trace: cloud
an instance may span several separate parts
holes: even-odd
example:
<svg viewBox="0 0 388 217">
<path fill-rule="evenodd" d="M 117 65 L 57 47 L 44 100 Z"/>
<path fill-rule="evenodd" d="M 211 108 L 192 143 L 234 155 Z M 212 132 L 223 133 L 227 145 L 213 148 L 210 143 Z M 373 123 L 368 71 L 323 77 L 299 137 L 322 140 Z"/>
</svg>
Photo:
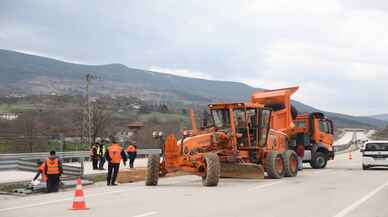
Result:
<svg viewBox="0 0 388 217">
<path fill-rule="evenodd" d="M 274 88 L 297 84 L 301 86 L 296 98 L 315 107 L 332 111 L 356 114 L 386 113 L 388 98 L 381 98 L 381 93 L 387 92 L 388 57 L 388 5 L 385 1 L 341 0 L 314 1 L 308 0 L 291 1 L 287 0 L 259 1 L 252 0 L 238 1 L 225 1 L 217 0 L 204 2 L 171 0 L 159 1 L 102 1 L 90 0 L 71 2 L 63 0 L 53 1 L 45 0 L 37 2 L 4 0 L 0 4 L 0 48 L 18 50 L 42 54 L 67 60 L 93 64 L 100 64 L 118 62 L 129 66 L 185 76 L 237 81 L 242 81 L 257 87 Z"/>
</svg>

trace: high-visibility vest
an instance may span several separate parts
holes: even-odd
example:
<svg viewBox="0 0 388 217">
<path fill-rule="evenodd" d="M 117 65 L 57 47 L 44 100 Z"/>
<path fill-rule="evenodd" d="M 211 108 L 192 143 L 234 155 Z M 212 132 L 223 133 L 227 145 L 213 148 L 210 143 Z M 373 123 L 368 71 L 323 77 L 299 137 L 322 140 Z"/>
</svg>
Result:
<svg viewBox="0 0 388 217">
<path fill-rule="evenodd" d="M 43 163 L 38 167 L 38 171 L 40 172 L 42 180 L 46 182 L 47 181 L 47 177 L 45 173 L 45 163 Z"/>
<path fill-rule="evenodd" d="M 136 147 L 132 145 L 129 145 L 127 148 L 127 152 L 131 152 L 130 153 L 136 152 Z"/>
<path fill-rule="evenodd" d="M 121 159 L 121 157 L 122 147 L 120 145 L 116 144 L 112 144 L 108 149 L 109 156 L 111 160 L 111 163 L 120 163 Z"/>
<path fill-rule="evenodd" d="M 47 168 L 47 175 L 55 175 L 60 174 L 59 165 L 59 161 L 57 158 L 52 160 L 50 159 L 48 159 L 45 164 L 46 164 Z"/>
</svg>

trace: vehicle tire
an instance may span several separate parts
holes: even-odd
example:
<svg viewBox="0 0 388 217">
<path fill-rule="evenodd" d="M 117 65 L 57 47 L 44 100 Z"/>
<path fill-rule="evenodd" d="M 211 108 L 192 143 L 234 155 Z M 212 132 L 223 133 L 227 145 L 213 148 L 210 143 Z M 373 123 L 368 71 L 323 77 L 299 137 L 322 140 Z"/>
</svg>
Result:
<svg viewBox="0 0 388 217">
<path fill-rule="evenodd" d="M 219 181 L 221 170 L 220 161 L 218 155 L 214 153 L 208 153 L 205 157 L 205 163 L 206 167 L 205 169 L 205 173 L 202 177 L 202 180 L 203 186 L 217 186 Z"/>
<path fill-rule="evenodd" d="M 368 170 L 369 168 L 369 166 L 363 164 L 362 167 L 363 170 Z"/>
<path fill-rule="evenodd" d="M 283 153 L 284 164 L 285 168 L 285 177 L 293 177 L 297 176 L 298 170 L 298 158 L 297 154 L 293 151 L 291 150 L 287 150 L 287 151 Z"/>
<path fill-rule="evenodd" d="M 277 151 L 273 151 L 269 153 L 268 152 L 266 159 L 266 171 L 269 177 L 275 179 L 279 179 L 285 176 L 285 168 L 284 159 L 282 155 L 278 152 Z"/>
<path fill-rule="evenodd" d="M 146 178 L 145 182 L 146 186 L 155 186 L 159 183 L 158 182 L 160 167 L 160 159 L 159 155 L 153 154 L 152 154 L 148 156 L 147 171 Z"/>
<path fill-rule="evenodd" d="M 327 163 L 327 158 L 326 154 L 325 154 L 321 152 L 316 152 L 312 157 L 312 158 L 310 162 L 311 167 L 315 169 L 322 169 L 326 167 Z"/>
</svg>

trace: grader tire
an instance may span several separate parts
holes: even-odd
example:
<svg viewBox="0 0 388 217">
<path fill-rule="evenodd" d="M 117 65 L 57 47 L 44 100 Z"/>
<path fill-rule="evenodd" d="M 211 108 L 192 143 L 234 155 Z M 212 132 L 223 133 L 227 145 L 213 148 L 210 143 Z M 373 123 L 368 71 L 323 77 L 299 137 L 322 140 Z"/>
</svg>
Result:
<svg viewBox="0 0 388 217">
<path fill-rule="evenodd" d="M 293 177 L 297 176 L 298 170 L 298 158 L 297 154 L 293 151 L 291 150 L 287 150 L 287 151 L 283 153 L 283 156 L 285 168 L 285 177 Z"/>
<path fill-rule="evenodd" d="M 213 186 L 217 186 L 219 181 L 221 171 L 221 167 L 219 158 L 217 154 L 213 153 L 208 153 L 205 157 L 205 165 L 206 163 L 205 173 L 203 177 L 202 175 L 202 182 L 204 186 L 209 186 L 207 187 Z"/>
<path fill-rule="evenodd" d="M 284 159 L 282 155 L 278 152 L 276 151 L 274 151 L 270 153 L 269 152 L 266 158 L 266 171 L 269 177 L 273 179 L 281 179 L 285 174 L 285 168 Z"/>
<path fill-rule="evenodd" d="M 152 154 L 148 156 L 147 171 L 146 178 L 145 182 L 146 186 L 156 186 L 158 183 L 159 174 L 160 166 L 160 159 L 159 155 Z"/>
</svg>

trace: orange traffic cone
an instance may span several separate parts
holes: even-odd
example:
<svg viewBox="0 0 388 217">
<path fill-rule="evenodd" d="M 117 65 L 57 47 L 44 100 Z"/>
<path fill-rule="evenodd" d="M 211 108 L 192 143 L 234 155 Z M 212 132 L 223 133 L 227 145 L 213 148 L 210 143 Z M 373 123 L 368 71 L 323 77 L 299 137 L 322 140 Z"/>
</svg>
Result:
<svg viewBox="0 0 388 217">
<path fill-rule="evenodd" d="M 352 160 L 352 153 L 353 152 L 349 151 L 348 159 L 351 160 Z"/>
<path fill-rule="evenodd" d="M 76 187 L 75 194 L 73 202 L 73 206 L 72 206 L 71 210 L 87 210 L 86 203 L 85 203 L 83 190 L 81 180 L 82 179 L 78 178 Z"/>
</svg>

